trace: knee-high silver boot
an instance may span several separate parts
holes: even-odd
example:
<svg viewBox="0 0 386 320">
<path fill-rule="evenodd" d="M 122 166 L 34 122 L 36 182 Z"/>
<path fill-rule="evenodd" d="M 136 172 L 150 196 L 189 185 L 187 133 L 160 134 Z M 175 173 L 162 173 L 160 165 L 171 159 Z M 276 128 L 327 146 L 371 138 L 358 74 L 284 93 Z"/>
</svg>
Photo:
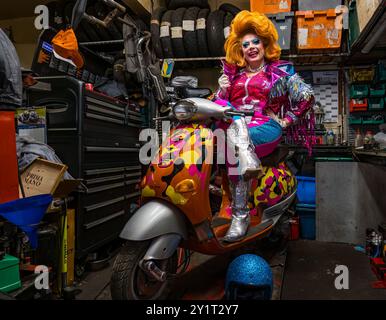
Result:
<svg viewBox="0 0 386 320">
<path fill-rule="evenodd" d="M 230 175 L 240 176 L 247 180 L 260 174 L 262 169 L 261 167 L 261 163 L 257 156 L 255 152 L 255 148 L 249 135 L 248 127 L 245 118 L 241 117 L 234 120 L 230 126 L 227 132 L 227 147 L 234 151 L 235 158 L 238 162 L 238 167 L 232 167 L 232 166 L 228 168 Z"/>
<path fill-rule="evenodd" d="M 247 232 L 250 222 L 250 218 L 248 204 L 248 198 L 251 184 L 251 180 L 247 181 L 240 179 L 236 182 L 232 182 L 230 183 L 232 198 L 232 220 L 231 225 L 222 241 L 231 242 L 235 242 L 240 240 L 244 237 Z"/>
<path fill-rule="evenodd" d="M 261 163 L 256 154 L 254 146 L 249 135 L 248 127 L 244 117 L 234 119 L 227 132 L 227 144 L 228 148 L 233 148 L 238 164 L 238 168 L 230 167 L 228 169 L 228 175 L 237 176 L 237 182 L 230 181 L 232 198 L 232 220 L 231 225 L 222 241 L 231 242 L 235 242 L 241 240 L 247 232 L 250 222 L 250 218 L 248 204 L 248 199 L 252 177 L 257 176 L 262 173 Z"/>
</svg>

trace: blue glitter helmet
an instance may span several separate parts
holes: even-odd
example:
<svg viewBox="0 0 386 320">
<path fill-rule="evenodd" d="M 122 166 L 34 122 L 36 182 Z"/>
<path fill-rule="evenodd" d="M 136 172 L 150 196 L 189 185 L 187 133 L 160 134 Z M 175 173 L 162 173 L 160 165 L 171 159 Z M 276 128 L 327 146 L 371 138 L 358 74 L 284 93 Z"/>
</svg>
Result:
<svg viewBox="0 0 386 320">
<path fill-rule="evenodd" d="M 232 261 L 228 268 L 226 277 L 225 290 L 225 298 L 229 300 L 271 300 L 273 284 L 273 279 L 270 267 L 264 259 L 254 254 L 243 254 Z"/>
</svg>

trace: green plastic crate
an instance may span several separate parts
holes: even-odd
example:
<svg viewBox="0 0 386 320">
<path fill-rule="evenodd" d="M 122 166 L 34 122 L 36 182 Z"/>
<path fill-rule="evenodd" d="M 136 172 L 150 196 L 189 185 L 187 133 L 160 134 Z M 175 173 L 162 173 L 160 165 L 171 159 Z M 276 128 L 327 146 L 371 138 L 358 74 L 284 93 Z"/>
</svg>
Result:
<svg viewBox="0 0 386 320">
<path fill-rule="evenodd" d="M 371 125 L 383 124 L 384 122 L 384 118 L 379 119 L 367 118 L 363 118 L 363 124 L 373 124 Z"/>
<path fill-rule="evenodd" d="M 383 110 L 385 105 L 385 99 L 383 98 L 369 98 L 369 105 L 368 110 Z"/>
<path fill-rule="evenodd" d="M 10 292 L 17 289 L 21 287 L 21 284 L 19 270 L 19 259 L 10 255 L 6 254 L 5 255 L 4 259 L 0 260 L 0 292 Z"/>
<path fill-rule="evenodd" d="M 358 37 L 360 33 L 358 18 L 358 15 L 356 7 L 356 0 L 352 0 L 350 3 L 349 8 L 349 43 L 350 47 L 351 47 Z"/>
<path fill-rule="evenodd" d="M 384 60 L 382 63 L 382 61 L 378 63 L 376 71 L 376 81 L 379 82 L 386 82 L 386 63 Z"/>
<path fill-rule="evenodd" d="M 361 85 L 355 84 L 357 85 L 351 85 L 350 90 L 350 97 L 353 99 L 364 98 L 368 97 L 369 93 L 369 86 L 367 85 Z"/>
<path fill-rule="evenodd" d="M 363 120 L 363 124 L 369 124 L 374 125 L 383 124 L 384 122 L 384 120 Z"/>
<path fill-rule="evenodd" d="M 360 116 L 359 118 L 355 117 L 350 117 L 349 120 L 349 124 L 362 124 L 362 119 Z"/>
<path fill-rule="evenodd" d="M 370 97 L 379 98 L 381 98 L 385 96 L 386 90 L 385 88 L 370 88 Z"/>
</svg>

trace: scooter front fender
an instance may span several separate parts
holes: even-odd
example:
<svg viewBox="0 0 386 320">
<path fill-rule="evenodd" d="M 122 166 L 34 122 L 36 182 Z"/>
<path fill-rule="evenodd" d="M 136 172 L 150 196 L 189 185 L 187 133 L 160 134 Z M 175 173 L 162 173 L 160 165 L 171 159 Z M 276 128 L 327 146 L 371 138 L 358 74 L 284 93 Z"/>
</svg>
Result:
<svg viewBox="0 0 386 320">
<path fill-rule="evenodd" d="M 159 236 L 172 233 L 181 235 L 182 239 L 187 239 L 187 228 L 186 221 L 183 214 L 178 208 L 162 200 L 155 199 L 148 202 L 138 209 L 125 225 L 120 235 L 121 238 L 133 241 L 140 241 L 153 239 Z"/>
</svg>

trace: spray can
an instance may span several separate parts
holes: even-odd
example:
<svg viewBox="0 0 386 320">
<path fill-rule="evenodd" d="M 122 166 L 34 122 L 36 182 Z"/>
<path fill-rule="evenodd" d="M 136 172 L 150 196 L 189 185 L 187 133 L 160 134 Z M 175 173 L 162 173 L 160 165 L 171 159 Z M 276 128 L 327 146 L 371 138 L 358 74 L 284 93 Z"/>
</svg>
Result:
<svg viewBox="0 0 386 320">
<path fill-rule="evenodd" d="M 299 238 L 299 233 L 300 235 L 299 228 L 299 217 L 297 216 L 293 216 L 295 217 L 291 217 L 289 221 L 290 227 L 290 240 L 298 240 Z"/>
<path fill-rule="evenodd" d="M 365 251 L 367 256 L 371 257 L 372 255 L 372 251 L 373 251 L 372 247 L 373 237 L 375 233 L 375 230 L 370 228 L 367 228 L 366 231 L 366 242 Z"/>
</svg>

